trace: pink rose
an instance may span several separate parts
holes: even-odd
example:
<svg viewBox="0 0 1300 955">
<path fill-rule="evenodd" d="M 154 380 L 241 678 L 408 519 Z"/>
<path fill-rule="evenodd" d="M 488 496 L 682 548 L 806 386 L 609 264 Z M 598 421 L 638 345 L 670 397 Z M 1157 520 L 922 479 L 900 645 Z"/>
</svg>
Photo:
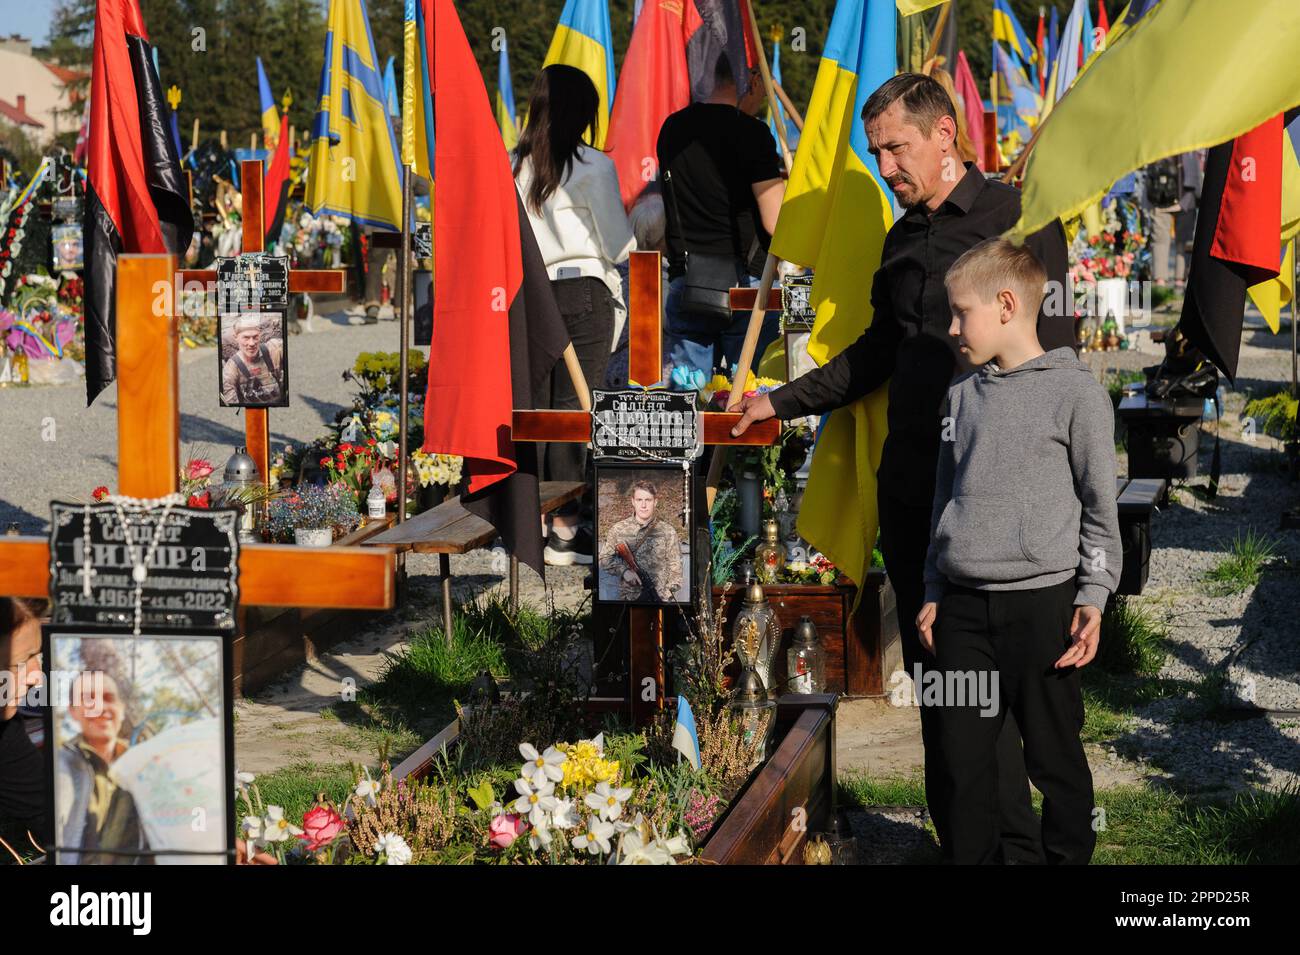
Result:
<svg viewBox="0 0 1300 955">
<path fill-rule="evenodd" d="M 190 480 L 196 480 L 209 477 L 214 471 L 214 466 L 208 461 L 204 459 L 191 459 L 186 466 L 186 478 Z"/>
<path fill-rule="evenodd" d="M 489 829 L 491 835 L 490 844 L 497 848 L 504 849 L 510 846 L 516 838 L 527 830 L 527 825 L 518 815 L 511 813 L 504 813 L 497 816 L 491 821 Z"/>
<path fill-rule="evenodd" d="M 330 844 L 344 828 L 344 819 L 329 806 L 317 805 L 304 814 L 302 823 L 303 833 L 298 837 L 306 843 L 307 851 L 316 852 Z"/>
</svg>

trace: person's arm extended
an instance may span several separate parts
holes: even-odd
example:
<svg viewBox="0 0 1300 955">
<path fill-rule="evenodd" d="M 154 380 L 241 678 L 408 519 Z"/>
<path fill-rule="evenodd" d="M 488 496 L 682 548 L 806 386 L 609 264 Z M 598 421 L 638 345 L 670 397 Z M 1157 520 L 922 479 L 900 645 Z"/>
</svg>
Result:
<svg viewBox="0 0 1300 955">
<path fill-rule="evenodd" d="M 1081 506 L 1076 606 L 1090 606 L 1104 611 L 1108 596 L 1117 589 L 1123 560 L 1116 501 L 1116 465 L 1113 431 L 1114 414 L 1109 397 L 1099 385 L 1092 384 L 1077 404 L 1071 420 L 1069 454 L 1075 487 Z"/>
<path fill-rule="evenodd" d="M 1044 267 L 1049 285 L 1038 317 L 1038 335 L 1040 343 L 1046 351 L 1061 347 L 1074 347 L 1074 297 L 1068 293 L 1068 253 L 1064 231 L 1059 219 L 1053 221 L 1027 238 L 1026 244 Z"/>
<path fill-rule="evenodd" d="M 878 270 L 874 278 L 871 298 L 874 315 L 870 326 L 852 343 L 830 361 L 770 393 L 773 409 L 780 418 L 787 420 L 810 414 L 820 414 L 848 404 L 880 387 L 892 374 L 902 330 L 893 315 L 888 302 L 883 271 Z"/>
<path fill-rule="evenodd" d="M 762 228 L 770 235 L 775 234 L 777 222 L 785 191 L 785 181 L 780 177 L 751 183 L 751 186 L 760 214 Z"/>
</svg>

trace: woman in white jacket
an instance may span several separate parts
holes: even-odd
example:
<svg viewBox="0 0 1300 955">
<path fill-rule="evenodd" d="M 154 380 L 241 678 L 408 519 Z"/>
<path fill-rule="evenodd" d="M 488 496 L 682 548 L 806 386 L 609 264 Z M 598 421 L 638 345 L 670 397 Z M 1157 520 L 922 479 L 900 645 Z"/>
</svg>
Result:
<svg viewBox="0 0 1300 955">
<path fill-rule="evenodd" d="M 597 128 L 598 94 L 592 81 L 581 70 L 565 65 L 551 65 L 540 71 L 531 95 L 527 124 L 512 157 L 514 174 L 559 306 L 589 387 L 603 386 L 607 362 L 625 313 L 617 264 L 627 259 L 636 244 L 622 204 L 614 162 L 584 141 L 589 131 L 594 139 Z M 546 563 L 555 565 L 592 563 L 592 535 L 581 527 L 577 504 L 554 515 L 545 553 Z M 587 481 L 587 451 L 582 445 L 552 443 L 541 449 L 543 480 Z M 551 375 L 549 408 L 576 409 L 580 406 L 567 372 L 561 363 Z"/>
</svg>

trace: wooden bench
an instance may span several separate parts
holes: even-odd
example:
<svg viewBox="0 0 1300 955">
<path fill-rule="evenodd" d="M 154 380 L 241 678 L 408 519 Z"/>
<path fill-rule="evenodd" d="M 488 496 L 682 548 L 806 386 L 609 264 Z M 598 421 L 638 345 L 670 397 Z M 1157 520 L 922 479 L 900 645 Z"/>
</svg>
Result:
<svg viewBox="0 0 1300 955">
<path fill-rule="evenodd" d="M 1151 547 L 1150 528 L 1152 514 L 1166 493 L 1167 481 L 1159 478 L 1132 478 L 1122 477 L 1117 479 L 1117 502 L 1123 558 L 1120 580 L 1116 593 L 1120 595 L 1136 595 L 1142 592 L 1148 577 Z"/>
<path fill-rule="evenodd" d="M 492 524 L 465 509 L 456 495 L 364 542 L 372 546 L 392 546 L 399 552 L 433 553 L 440 555 L 439 577 L 442 586 L 444 635 L 449 639 L 452 632 L 450 555 L 466 553 L 489 545 L 499 535 Z M 589 485 L 578 482 L 549 481 L 540 483 L 539 493 L 540 512 L 545 515 L 582 496 Z M 518 558 L 511 554 L 509 581 L 510 603 L 512 610 L 518 607 Z"/>
</svg>

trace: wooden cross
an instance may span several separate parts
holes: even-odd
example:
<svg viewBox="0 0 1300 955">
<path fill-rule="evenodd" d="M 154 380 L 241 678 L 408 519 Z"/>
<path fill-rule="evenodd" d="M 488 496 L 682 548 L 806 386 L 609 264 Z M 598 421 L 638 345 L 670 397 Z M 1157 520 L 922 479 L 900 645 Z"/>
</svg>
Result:
<svg viewBox="0 0 1300 955">
<path fill-rule="evenodd" d="M 178 276 L 201 277 L 203 272 L 179 272 L 177 258 L 164 255 L 120 255 L 117 269 L 118 493 L 129 497 L 154 498 L 178 492 L 180 467 L 179 360 L 179 329 L 174 307 L 178 297 L 174 285 Z M 395 554 L 390 548 L 337 547 L 310 549 L 287 545 L 248 544 L 240 548 L 239 598 L 241 605 L 374 609 L 390 609 L 394 603 Z M 44 537 L 0 537 L 0 596 L 44 598 L 49 595 L 50 542 Z M 298 272 L 297 291 L 326 290 L 327 282 L 316 277 L 330 273 Z M 154 315 L 157 282 L 172 290 L 163 315 Z M 260 197 L 260 163 L 244 164 L 245 188 L 253 182 Z M 250 237 L 248 216 L 244 220 L 246 247 Z M 261 247 L 260 213 L 255 233 Z"/>
<path fill-rule="evenodd" d="M 662 294 L 660 252 L 632 252 L 630 263 L 629 288 L 629 383 L 647 388 L 664 378 L 662 358 Z M 629 607 L 629 701 L 616 701 L 617 709 L 629 703 L 634 721 L 643 726 L 664 706 L 665 679 L 663 661 L 663 608 Z M 512 434 L 515 441 L 588 443 L 591 436 L 592 421 L 589 407 L 579 411 L 514 410 Z M 703 444 L 709 445 L 756 446 L 773 444 L 780 435 L 780 421 L 772 419 L 752 425 L 740 438 L 731 437 L 731 430 L 742 414 L 705 412 L 700 415 Z M 643 700 L 642 683 L 647 676 L 655 681 L 654 700 Z"/>
<path fill-rule="evenodd" d="M 242 206 L 242 252 L 256 253 L 265 251 L 265 236 L 263 184 L 263 164 L 261 160 L 246 160 L 241 163 Z M 270 470 L 269 408 L 244 408 L 246 450 L 256 464 L 263 481 L 268 483 Z M 289 269 L 288 274 L 288 293 L 343 293 L 346 287 L 346 269 L 307 270 Z M 218 280 L 214 269 L 190 269 L 181 271 L 182 283 L 202 282 L 205 288 Z"/>
</svg>

